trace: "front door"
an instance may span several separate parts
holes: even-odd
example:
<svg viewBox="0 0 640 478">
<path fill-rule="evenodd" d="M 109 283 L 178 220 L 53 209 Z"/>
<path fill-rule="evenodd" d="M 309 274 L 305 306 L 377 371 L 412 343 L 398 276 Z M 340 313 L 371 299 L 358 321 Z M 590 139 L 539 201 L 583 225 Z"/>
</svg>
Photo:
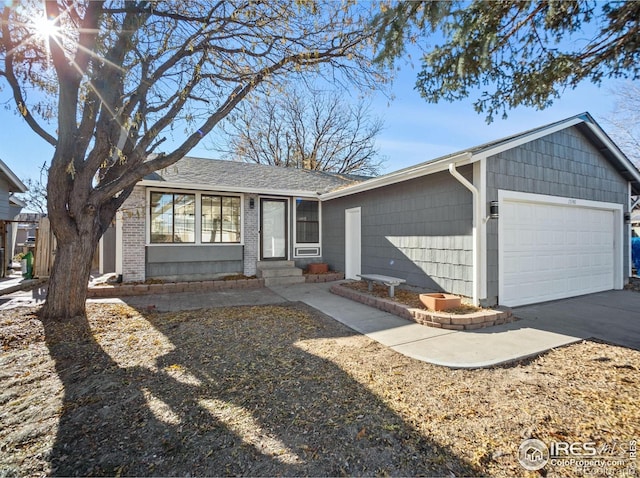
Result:
<svg viewBox="0 0 640 478">
<path fill-rule="evenodd" d="M 359 279 L 358 275 L 361 274 L 361 208 L 358 207 L 345 210 L 345 279 Z"/>
<path fill-rule="evenodd" d="M 260 229 L 261 251 L 261 260 L 286 260 L 288 243 L 287 238 L 288 231 L 287 224 L 287 199 L 275 199 L 261 198 L 261 225 Z"/>
</svg>

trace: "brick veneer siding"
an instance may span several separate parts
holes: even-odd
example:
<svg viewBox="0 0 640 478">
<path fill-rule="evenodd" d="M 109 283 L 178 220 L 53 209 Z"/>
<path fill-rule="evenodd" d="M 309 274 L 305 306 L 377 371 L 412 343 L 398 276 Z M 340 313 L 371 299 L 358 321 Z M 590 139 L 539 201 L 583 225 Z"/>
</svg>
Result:
<svg viewBox="0 0 640 478">
<path fill-rule="evenodd" d="M 244 275 L 248 276 L 252 276 L 256 274 L 256 266 L 259 255 L 259 200 L 257 195 L 246 194 L 244 198 Z M 254 202 L 254 208 L 250 209 L 250 201 L 252 198 Z"/>
<path fill-rule="evenodd" d="M 123 282 L 145 281 L 145 273 L 146 213 L 146 189 L 141 186 L 136 186 L 127 200 L 126 200 L 121 209 L 123 215 L 122 236 L 122 266 Z"/>
</svg>

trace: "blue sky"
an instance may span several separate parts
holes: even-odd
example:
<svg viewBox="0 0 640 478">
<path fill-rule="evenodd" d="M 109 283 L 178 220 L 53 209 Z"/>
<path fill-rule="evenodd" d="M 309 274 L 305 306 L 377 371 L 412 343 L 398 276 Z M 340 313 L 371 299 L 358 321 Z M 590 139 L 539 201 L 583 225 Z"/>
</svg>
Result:
<svg viewBox="0 0 640 478">
<path fill-rule="evenodd" d="M 473 110 L 472 99 L 451 103 L 430 104 L 424 101 L 414 89 L 416 71 L 405 65 L 400 71 L 393 86 L 394 101 L 390 101 L 381 94 L 373 98 L 372 113 L 384 119 L 385 127 L 377 141 L 381 155 L 386 158 L 383 173 L 390 172 L 469 147 L 559 120 L 588 110 L 605 130 L 609 129 L 605 119 L 611 116 L 616 101 L 610 90 L 619 83 L 606 83 L 599 87 L 588 83 L 581 84 L 577 89 L 568 91 L 548 109 L 541 111 L 529 108 L 520 108 L 510 111 L 506 120 L 497 117 L 492 124 L 487 124 L 484 117 Z M 0 158 L 22 179 L 38 177 L 40 166 L 52 158 L 53 148 L 31 131 L 22 118 L 7 107 L 7 90 L 3 89 L 0 98 L 3 102 L 0 108 Z M 206 147 L 207 139 L 190 154 L 201 157 L 219 157 Z"/>
</svg>

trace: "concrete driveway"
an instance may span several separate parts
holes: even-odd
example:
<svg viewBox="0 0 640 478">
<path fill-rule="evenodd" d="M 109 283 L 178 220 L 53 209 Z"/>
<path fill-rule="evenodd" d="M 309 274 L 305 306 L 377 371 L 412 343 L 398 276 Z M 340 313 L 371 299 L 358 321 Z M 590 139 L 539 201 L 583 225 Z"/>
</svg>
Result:
<svg viewBox="0 0 640 478">
<path fill-rule="evenodd" d="M 598 293 L 567 299 L 514 308 L 513 314 L 523 320 L 517 321 L 513 325 L 552 332 L 584 339 L 594 338 L 609 343 L 640 350 L 640 293 L 627 290 L 618 290 Z"/>
</svg>

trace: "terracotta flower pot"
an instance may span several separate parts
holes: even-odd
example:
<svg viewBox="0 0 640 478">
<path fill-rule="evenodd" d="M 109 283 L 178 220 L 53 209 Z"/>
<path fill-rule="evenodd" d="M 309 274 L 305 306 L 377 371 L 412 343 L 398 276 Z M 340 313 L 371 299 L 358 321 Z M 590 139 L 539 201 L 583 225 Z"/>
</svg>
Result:
<svg viewBox="0 0 640 478">
<path fill-rule="evenodd" d="M 329 269 L 328 264 L 326 263 L 310 263 L 307 267 L 308 273 L 312 274 L 316 274 L 327 273 Z"/>
<path fill-rule="evenodd" d="M 461 298 L 451 294 L 439 293 L 432 293 L 428 294 L 420 294 L 419 299 L 429 310 L 438 311 L 459 307 L 461 304 Z"/>
</svg>

